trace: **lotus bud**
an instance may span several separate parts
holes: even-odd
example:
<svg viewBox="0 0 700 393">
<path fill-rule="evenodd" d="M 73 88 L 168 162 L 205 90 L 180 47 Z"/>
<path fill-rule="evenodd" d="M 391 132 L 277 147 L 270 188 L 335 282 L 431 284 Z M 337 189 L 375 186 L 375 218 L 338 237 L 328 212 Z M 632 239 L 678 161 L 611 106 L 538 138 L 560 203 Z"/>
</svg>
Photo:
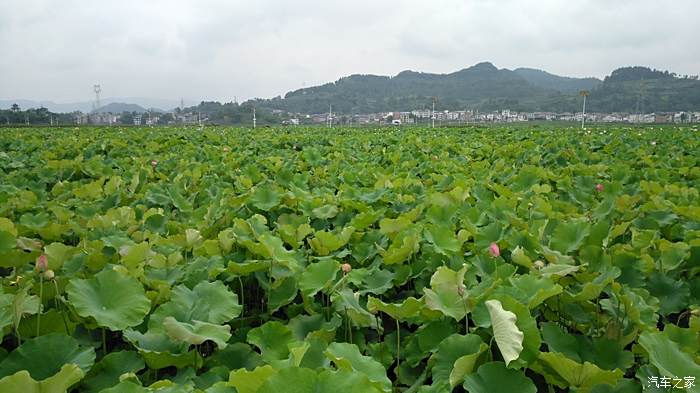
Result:
<svg viewBox="0 0 700 393">
<path fill-rule="evenodd" d="M 158 161 L 156 160 L 151 160 L 151 165 L 154 169 L 158 164 Z"/>
<path fill-rule="evenodd" d="M 595 188 L 597 192 L 602 192 L 604 188 L 605 187 L 601 184 L 600 183 L 596 184 Z"/>
<path fill-rule="evenodd" d="M 538 270 L 542 269 L 544 266 L 545 265 L 543 261 L 539 260 L 536 260 L 533 264 L 534 267 Z"/>
<path fill-rule="evenodd" d="M 656 141 L 651 141 L 651 145 L 655 146 L 656 145 Z"/>
<path fill-rule="evenodd" d="M 36 259 L 35 268 L 38 271 L 43 272 L 47 271 L 48 267 L 48 259 L 46 254 L 42 254 Z"/>
<path fill-rule="evenodd" d="M 53 270 L 49 269 L 43 273 L 45 279 L 48 280 L 53 280 L 55 276 L 55 274 Z"/>
<path fill-rule="evenodd" d="M 344 274 L 348 274 L 352 269 L 351 265 L 348 263 L 343 263 L 341 266 L 341 270 L 342 270 Z"/>
<path fill-rule="evenodd" d="M 460 296 L 464 296 L 465 290 L 464 286 L 460 285 L 457 287 L 457 291 Z"/>
<path fill-rule="evenodd" d="M 226 146 L 224 148 L 223 146 L 223 151 L 225 152 L 229 152 L 230 150 L 230 148 Z"/>
<path fill-rule="evenodd" d="M 497 243 L 491 243 L 488 249 L 489 252 L 492 257 L 499 257 L 500 255 L 500 249 Z"/>
</svg>

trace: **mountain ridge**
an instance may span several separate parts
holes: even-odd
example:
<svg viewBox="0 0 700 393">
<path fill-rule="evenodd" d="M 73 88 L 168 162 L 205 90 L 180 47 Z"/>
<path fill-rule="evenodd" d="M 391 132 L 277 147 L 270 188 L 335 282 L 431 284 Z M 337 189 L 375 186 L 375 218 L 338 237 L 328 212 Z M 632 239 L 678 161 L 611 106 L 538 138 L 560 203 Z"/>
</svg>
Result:
<svg viewBox="0 0 700 393">
<path fill-rule="evenodd" d="M 639 111 L 640 105 L 648 111 L 700 110 L 700 82 L 691 78 L 681 78 L 672 73 L 638 66 L 618 68 L 603 80 L 594 77 L 578 78 L 555 75 L 543 70 L 521 67 L 513 70 L 496 67 L 492 62 L 482 62 L 450 73 L 439 74 L 405 70 L 393 76 L 353 74 L 325 84 L 293 90 L 281 97 L 254 100 L 254 104 L 271 109 L 303 113 L 325 113 L 331 104 L 335 112 L 345 114 L 428 109 L 436 97 L 439 109 L 499 110 L 570 112 L 580 110 L 580 90 L 589 90 L 589 110 L 602 112 L 625 111 L 630 112 Z M 635 84 L 643 84 L 642 93 L 635 89 Z"/>
</svg>

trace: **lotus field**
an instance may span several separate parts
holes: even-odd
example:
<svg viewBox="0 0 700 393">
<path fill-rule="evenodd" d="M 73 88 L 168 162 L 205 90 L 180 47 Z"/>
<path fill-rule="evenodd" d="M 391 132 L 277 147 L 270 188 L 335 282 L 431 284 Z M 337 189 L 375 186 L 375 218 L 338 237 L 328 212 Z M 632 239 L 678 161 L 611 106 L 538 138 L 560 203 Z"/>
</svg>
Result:
<svg viewBox="0 0 700 393">
<path fill-rule="evenodd" d="M 485 128 L 203 128 L 0 128 L 0 393 L 124 392 L 291 393 L 467 392 L 475 393 L 592 392 L 597 393 L 700 392 L 700 152 L 700 135 L 694 127 L 593 127 L 585 131 L 573 128 L 500 126 Z"/>
</svg>

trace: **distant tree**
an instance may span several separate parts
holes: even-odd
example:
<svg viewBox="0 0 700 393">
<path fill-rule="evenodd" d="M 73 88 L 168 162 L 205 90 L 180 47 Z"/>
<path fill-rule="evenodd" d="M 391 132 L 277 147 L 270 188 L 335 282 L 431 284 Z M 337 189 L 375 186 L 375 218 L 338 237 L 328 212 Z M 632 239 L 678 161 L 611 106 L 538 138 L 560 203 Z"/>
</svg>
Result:
<svg viewBox="0 0 700 393">
<path fill-rule="evenodd" d="M 20 108 L 18 104 L 14 103 L 11 107 L 11 111 L 14 112 L 19 112 L 20 110 Z"/>
</svg>

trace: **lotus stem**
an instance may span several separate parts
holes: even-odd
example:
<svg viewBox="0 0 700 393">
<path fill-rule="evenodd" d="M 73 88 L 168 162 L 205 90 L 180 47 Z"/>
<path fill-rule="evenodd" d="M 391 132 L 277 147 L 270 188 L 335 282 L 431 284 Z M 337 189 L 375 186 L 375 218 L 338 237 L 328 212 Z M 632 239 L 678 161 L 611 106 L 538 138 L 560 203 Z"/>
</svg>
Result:
<svg viewBox="0 0 700 393">
<path fill-rule="evenodd" d="M 106 331 L 104 327 L 102 329 L 102 340 L 103 356 L 105 356 L 107 355 L 106 336 Z"/>
<path fill-rule="evenodd" d="M 405 393 L 414 393 L 424 384 L 427 379 L 427 377 L 428 367 L 426 367 L 421 374 L 416 380 L 408 389 L 403 392 Z"/>
<path fill-rule="evenodd" d="M 39 307 L 37 317 L 37 322 L 36 334 L 37 338 L 40 334 L 41 315 L 43 302 L 43 274 L 39 274 L 40 279 L 39 300 Z"/>
<path fill-rule="evenodd" d="M 397 366 L 396 370 L 397 382 L 397 386 L 399 385 L 400 375 L 400 347 L 401 343 L 400 338 L 400 324 L 398 319 L 395 319 L 396 324 L 397 342 Z"/>
<path fill-rule="evenodd" d="M 244 287 L 243 282 L 241 276 L 238 276 L 239 286 L 240 284 L 241 299 L 241 303 L 242 307 L 241 312 L 241 318 L 244 314 L 245 308 L 245 302 Z"/>
<path fill-rule="evenodd" d="M 59 289 L 56 280 L 53 280 L 54 286 L 56 291 L 54 299 L 55 301 L 56 307 L 60 314 L 64 323 L 65 328 L 66 330 L 66 334 L 70 334 L 68 325 L 65 317 L 65 313 L 61 312 L 61 309 L 59 301 L 60 297 L 59 296 Z"/>
</svg>

